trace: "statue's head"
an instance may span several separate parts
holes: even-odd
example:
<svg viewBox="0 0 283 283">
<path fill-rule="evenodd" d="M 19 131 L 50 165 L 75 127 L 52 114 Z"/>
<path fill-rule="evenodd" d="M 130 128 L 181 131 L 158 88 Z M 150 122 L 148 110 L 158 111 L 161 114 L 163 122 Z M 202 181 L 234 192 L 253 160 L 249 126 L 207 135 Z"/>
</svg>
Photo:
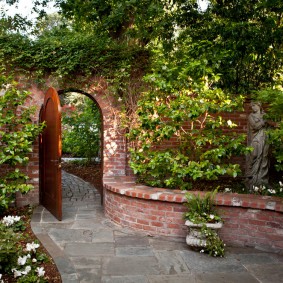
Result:
<svg viewBox="0 0 283 283">
<path fill-rule="evenodd" d="M 252 101 L 251 104 L 251 108 L 252 108 L 254 112 L 261 111 L 262 110 L 262 106 L 261 102 L 257 101 Z"/>
</svg>

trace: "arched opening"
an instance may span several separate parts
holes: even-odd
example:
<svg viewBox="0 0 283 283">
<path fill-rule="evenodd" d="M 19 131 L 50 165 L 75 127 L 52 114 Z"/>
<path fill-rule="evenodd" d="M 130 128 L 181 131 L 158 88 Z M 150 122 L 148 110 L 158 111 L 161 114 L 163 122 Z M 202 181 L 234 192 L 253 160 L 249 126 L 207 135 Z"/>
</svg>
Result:
<svg viewBox="0 0 283 283">
<path fill-rule="evenodd" d="M 101 109 L 95 99 L 87 93 L 73 89 L 69 89 L 58 92 L 60 98 L 61 106 L 62 151 L 62 169 L 81 178 L 85 181 L 91 183 L 99 192 L 102 197 L 103 190 L 102 182 L 103 160 L 103 141 L 102 137 L 103 133 L 102 125 L 103 125 Z"/>
<path fill-rule="evenodd" d="M 96 172 L 89 172 L 86 176 L 96 175 L 96 183 L 93 184 L 93 190 L 100 193 L 101 204 L 102 202 L 102 174 L 103 162 L 102 119 L 101 110 L 98 104 L 92 96 L 81 91 L 77 90 L 62 90 L 58 92 L 53 88 L 50 88 L 46 93 L 42 110 L 40 114 L 40 120 L 46 122 L 46 128 L 42 134 L 40 145 L 40 202 L 59 220 L 63 219 L 62 213 L 64 201 L 62 203 L 63 193 L 66 198 L 70 192 L 64 191 L 64 184 L 61 183 L 62 177 L 62 135 L 63 137 L 63 153 L 69 153 L 71 157 L 85 165 L 95 164 Z M 82 196 L 77 195 L 76 184 L 70 184 L 68 188 L 71 189 L 71 194 L 78 196 L 68 198 L 72 201 L 77 200 L 81 202 L 87 198 L 80 188 L 79 190 Z M 89 186 L 87 189 L 92 196 L 97 195 Z M 68 206 L 72 205 L 72 202 L 67 202 Z M 79 168 L 76 164 L 74 168 Z M 85 169 L 82 166 L 81 170 Z"/>
</svg>

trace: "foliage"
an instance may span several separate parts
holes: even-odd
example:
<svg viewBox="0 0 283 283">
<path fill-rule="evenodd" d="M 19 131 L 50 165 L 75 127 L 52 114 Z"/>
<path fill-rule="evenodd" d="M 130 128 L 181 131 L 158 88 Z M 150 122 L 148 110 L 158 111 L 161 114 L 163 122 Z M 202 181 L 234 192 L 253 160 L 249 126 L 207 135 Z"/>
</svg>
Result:
<svg viewBox="0 0 283 283">
<path fill-rule="evenodd" d="M 183 204 L 187 207 L 188 211 L 184 213 L 184 218 L 196 224 L 205 223 L 213 223 L 220 222 L 221 218 L 218 214 L 215 209 L 214 201 L 215 195 L 218 191 L 216 190 L 212 192 L 208 192 L 201 196 L 200 194 L 187 193 L 185 194 L 187 201 Z"/>
<path fill-rule="evenodd" d="M 167 0 L 163 1 L 137 0 L 119 0 L 89 1 L 55 0 L 56 4 L 60 9 L 60 16 L 54 15 L 39 19 L 34 30 L 34 38 L 27 38 L 14 33 L 14 29 L 4 24 L 2 31 L 1 49 L 5 55 L 5 62 L 15 67 L 20 67 L 24 70 L 38 71 L 38 75 L 44 76 L 44 72 L 52 72 L 59 76 L 65 77 L 77 71 L 87 76 L 96 72 L 105 74 L 111 70 L 111 78 L 113 73 L 118 74 L 123 62 L 129 62 L 133 66 L 145 61 L 138 59 L 160 44 L 164 47 L 164 52 L 172 50 L 182 50 L 183 41 L 188 41 L 200 47 L 198 53 L 205 54 L 215 54 L 215 60 L 207 60 L 207 64 L 213 69 L 215 74 L 222 74 L 218 84 L 223 90 L 239 94 L 249 94 L 265 85 L 272 84 L 272 79 L 275 73 L 282 68 L 282 18 L 283 6 L 280 0 L 264 1 L 266 0 L 209 1 L 208 7 L 204 12 L 200 9 L 196 0 Z M 36 0 L 34 9 L 40 10 L 40 3 L 44 7 L 50 0 Z M 212 44 L 200 46 L 202 40 Z M 6 1 L 12 3 L 18 1 Z M 16 23 L 16 19 L 10 21 Z"/>
<path fill-rule="evenodd" d="M 154 39 L 161 36 L 166 37 L 172 36 L 173 30 L 173 22 L 171 18 L 171 14 L 174 4 L 169 1 L 134 0 L 123 0 L 83 1 L 76 1 L 56 0 L 56 4 L 60 7 L 63 16 L 74 23 L 73 28 L 78 31 L 81 30 L 91 30 L 103 35 L 105 35 L 114 40 L 121 41 L 125 40 L 130 44 L 145 45 Z M 42 0 L 41 2 L 46 2 L 46 0 Z"/>
<path fill-rule="evenodd" d="M 283 171 L 283 92 L 282 83 L 283 75 L 278 73 L 278 77 L 274 80 L 276 81 L 276 85 L 273 89 L 268 88 L 258 92 L 257 93 L 255 98 L 267 104 L 267 113 L 265 118 L 270 121 L 271 121 L 270 126 L 267 131 L 269 141 L 271 145 L 272 153 L 276 161 L 275 168 L 279 171 Z"/>
<path fill-rule="evenodd" d="M 22 217 L 8 216 L 4 216 L 2 220 L 2 222 L 6 227 L 11 226 L 14 232 L 24 231 L 26 228 L 24 221 L 20 218 Z"/>
<path fill-rule="evenodd" d="M 214 192 L 208 192 L 201 196 L 200 194 L 186 193 L 185 195 L 187 200 L 184 204 L 188 210 L 184 214 L 184 219 L 188 220 L 195 224 L 201 224 L 201 232 L 200 230 L 201 238 L 201 244 L 202 248 L 200 252 L 204 252 L 209 254 L 211 256 L 216 256 L 223 257 L 225 250 L 225 245 L 218 235 L 216 231 L 206 225 L 210 223 L 215 223 L 222 222 L 221 216 L 217 212 L 215 209 L 215 205 L 214 201 L 217 190 L 212 191 Z"/>
<path fill-rule="evenodd" d="M 31 119 L 35 109 L 32 107 L 27 107 L 24 105 L 29 95 L 27 92 L 17 89 L 15 83 L 8 84 L 7 78 L 1 77 L 2 92 L 0 98 L 0 131 L 1 141 L 0 162 L 1 166 L 0 185 L 1 190 L 0 197 L 0 208 L 2 209 L 7 208 L 10 203 L 14 201 L 14 194 L 17 192 L 26 193 L 34 187 L 28 183 L 28 177 L 24 172 L 24 166 L 28 163 L 29 159 L 28 155 L 32 150 L 32 146 L 34 141 L 43 128 L 43 125 L 36 125 Z"/>
<path fill-rule="evenodd" d="M 27 216 L 33 211 L 29 208 L 24 210 L 24 215 L 20 216 L 16 216 L 10 215 L 4 216 L 0 222 L 0 272 L 6 274 L 10 275 L 16 278 L 16 282 L 32 282 L 43 283 L 48 281 L 44 277 L 45 272 L 43 267 L 41 267 L 42 263 L 46 263 L 48 259 L 47 255 L 37 250 L 40 246 L 38 242 L 28 242 L 29 238 L 26 237 L 26 226 L 23 224 L 27 221 Z M 13 213 L 13 210 L 9 211 Z"/>
<path fill-rule="evenodd" d="M 83 104 L 74 103 L 74 101 L 70 104 L 65 104 L 69 107 L 74 107 L 69 111 L 63 112 L 62 123 L 63 132 L 62 137 L 62 141 L 63 153 L 70 153 L 74 156 L 81 157 L 86 157 L 89 163 L 92 158 L 100 156 L 101 138 L 101 115 L 99 109 L 95 103 L 91 99 L 87 98 L 83 100 Z"/>
<path fill-rule="evenodd" d="M 142 182 L 154 186 L 162 186 L 185 189 L 189 187 L 191 181 L 199 179 L 215 180 L 219 176 L 227 174 L 236 177 L 240 172 L 239 165 L 233 164 L 229 161 L 232 156 L 244 154 L 249 150 L 243 144 L 246 135 L 237 134 L 232 131 L 237 125 L 229 119 L 225 118 L 225 114 L 239 109 L 242 100 L 241 96 L 235 97 L 224 92 L 215 85 L 220 78 L 208 65 L 204 55 L 195 60 L 189 46 L 183 46 L 181 55 L 179 50 L 173 52 L 165 59 L 157 49 L 153 73 L 146 78 L 153 86 L 151 91 L 145 92 L 139 102 L 138 115 L 138 123 L 130 131 L 129 137 L 135 144 L 131 151 L 131 166 Z M 169 145 L 165 150 L 160 146 L 167 141 Z M 174 142 L 174 148 L 169 144 Z"/>
<path fill-rule="evenodd" d="M 19 250 L 19 247 L 14 243 L 18 243 L 22 238 L 21 235 L 14 232 L 13 228 L 9 227 L 7 228 L 4 224 L 0 223 L 0 261 L 1 271 L 3 271 L 7 272 L 13 268 L 12 263 L 16 261 Z"/>
<path fill-rule="evenodd" d="M 275 185 L 274 183 L 272 187 L 270 187 L 270 188 L 263 185 L 259 186 L 254 186 L 253 189 L 253 193 L 255 194 L 264 195 L 279 196 L 283 197 L 283 184 L 280 180 L 279 183 Z"/>
<path fill-rule="evenodd" d="M 177 41 L 177 45 L 187 38 L 190 38 L 193 43 L 198 43 L 204 40 L 213 43 L 202 50 L 203 54 L 207 52 L 216 54 L 225 53 L 227 54 L 219 60 L 210 62 L 210 66 L 218 73 L 223 74 L 218 86 L 233 93 L 242 94 L 250 94 L 252 90 L 257 90 L 269 84 L 273 84 L 273 77 L 282 67 L 282 29 L 283 25 L 282 20 L 283 6 L 280 0 L 267 1 L 263 0 L 253 0 L 221 1 L 211 0 L 206 11 L 199 12 L 193 4 L 195 1 L 177 1 L 182 6 L 176 12 L 176 17 L 177 25 L 181 27 Z"/>
<path fill-rule="evenodd" d="M 135 171 L 143 178 L 148 178 L 150 170 L 153 174 L 147 181 L 150 185 L 187 188 L 189 184 L 183 180 L 198 179 L 214 179 L 223 174 L 239 175 L 238 165 L 228 163 L 231 155 L 245 153 L 239 146 L 244 137 L 228 136 L 232 131 L 222 131 L 224 125 L 228 123 L 219 113 L 234 111 L 235 101 L 243 95 L 250 96 L 252 92 L 276 85 L 275 76 L 282 73 L 282 20 L 283 6 L 280 0 L 258 0 L 208 1 L 208 9 L 201 11 L 196 0 L 138 0 L 117 0 L 89 1 L 55 0 L 56 4 L 60 9 L 60 14 L 46 19 L 42 18 L 38 21 L 32 38 L 22 34 L 15 33 L 15 29 L 3 19 L 0 37 L 0 47 L 6 65 L 11 69 L 17 69 L 40 80 L 51 74 L 60 81 L 83 85 L 94 75 L 100 75 L 106 77 L 110 85 L 108 94 L 124 99 L 125 107 L 123 125 L 132 127 L 137 107 L 128 101 L 136 101 L 141 97 L 138 113 L 140 120 L 130 135 L 133 141 L 141 134 L 141 143 L 133 150 L 132 165 Z M 155 81 L 151 91 L 143 95 L 139 93 L 133 98 L 128 86 L 134 80 L 139 81 L 150 65 L 154 74 L 148 77 Z M 269 133 L 277 161 L 277 169 L 282 168 L 282 123 Z M 168 151 L 157 154 L 154 147 L 170 137 L 177 137 L 177 147 L 184 140 L 181 151 Z M 161 130 L 155 137 L 158 141 L 146 140 L 146 130 L 151 135 L 154 131 L 154 124 L 159 124 Z M 190 135 L 188 129 L 180 126 L 180 118 L 193 128 Z M 38 0 L 34 2 L 37 10 L 40 3 L 44 6 L 50 0 Z M 160 117 L 146 121 L 146 115 L 152 116 L 156 112 Z M 218 105 L 219 101 L 230 101 L 227 105 Z M 269 91 L 271 99 L 276 98 L 277 94 Z M 139 126 L 145 124 L 142 131 L 135 131 Z M 178 103 L 192 108 L 178 108 Z M 196 150 L 196 159 L 189 154 Z M 204 123 L 197 122 L 207 115 Z M 278 108 L 281 100 L 275 99 Z M 148 141 L 150 149 L 144 148 Z M 174 164 L 174 169 L 166 164 Z M 221 137 L 214 141 L 214 136 Z M 190 117 L 184 115 L 189 111 Z M 233 141 L 230 147 L 229 138 Z M 205 154 L 200 153 L 205 149 Z"/>
<path fill-rule="evenodd" d="M 219 257 L 223 257 L 225 253 L 225 245 L 217 233 L 217 232 L 209 228 L 205 225 L 203 225 L 201 231 L 202 235 L 204 235 L 206 240 L 205 246 L 201 250 L 200 252 L 204 252 L 209 254 L 211 256 Z"/>
</svg>

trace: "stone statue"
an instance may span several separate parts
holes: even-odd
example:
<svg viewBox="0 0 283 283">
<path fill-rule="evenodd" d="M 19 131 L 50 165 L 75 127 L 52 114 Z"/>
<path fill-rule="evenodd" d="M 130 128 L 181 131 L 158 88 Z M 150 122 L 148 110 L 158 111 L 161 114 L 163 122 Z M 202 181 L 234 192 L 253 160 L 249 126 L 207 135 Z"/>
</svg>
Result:
<svg viewBox="0 0 283 283">
<path fill-rule="evenodd" d="M 261 106 L 260 102 L 251 102 L 252 113 L 248 116 L 248 137 L 247 142 L 248 146 L 252 147 L 253 151 L 247 155 L 246 174 L 246 186 L 249 191 L 252 192 L 254 187 L 263 185 L 268 187 L 269 179 L 269 145 L 267 140 L 266 129 L 266 122 L 264 119 L 264 113 Z"/>
</svg>

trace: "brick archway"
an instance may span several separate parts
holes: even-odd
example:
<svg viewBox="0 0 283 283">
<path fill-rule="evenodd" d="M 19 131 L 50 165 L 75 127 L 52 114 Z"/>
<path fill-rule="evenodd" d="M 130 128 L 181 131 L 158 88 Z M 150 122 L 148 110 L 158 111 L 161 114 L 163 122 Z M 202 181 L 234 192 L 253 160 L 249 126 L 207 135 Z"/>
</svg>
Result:
<svg viewBox="0 0 283 283">
<path fill-rule="evenodd" d="M 119 124 L 119 118 L 120 106 L 118 100 L 107 94 L 107 83 L 102 77 L 91 79 L 87 87 L 83 87 L 79 85 L 72 86 L 71 83 L 67 86 L 61 86 L 56 84 L 48 83 L 49 86 L 53 86 L 59 93 L 63 91 L 70 90 L 85 94 L 95 102 L 101 111 L 102 123 L 102 129 L 103 133 L 102 138 L 102 146 L 103 178 L 109 176 L 125 176 L 127 169 L 127 147 L 125 135 Z M 26 169 L 28 175 L 30 179 L 29 182 L 36 188 L 26 195 L 18 194 L 16 199 L 18 207 L 20 206 L 39 203 L 39 186 L 40 182 L 39 169 L 39 144 L 37 140 L 33 147 L 33 153 L 29 155 L 30 161 Z M 36 106 L 36 112 L 33 119 L 36 124 L 39 120 L 39 114 L 44 98 L 45 92 L 36 85 L 32 83 L 26 84 L 21 83 L 20 87 L 24 89 L 28 89 L 31 94 L 27 102 L 27 106 Z"/>
</svg>

